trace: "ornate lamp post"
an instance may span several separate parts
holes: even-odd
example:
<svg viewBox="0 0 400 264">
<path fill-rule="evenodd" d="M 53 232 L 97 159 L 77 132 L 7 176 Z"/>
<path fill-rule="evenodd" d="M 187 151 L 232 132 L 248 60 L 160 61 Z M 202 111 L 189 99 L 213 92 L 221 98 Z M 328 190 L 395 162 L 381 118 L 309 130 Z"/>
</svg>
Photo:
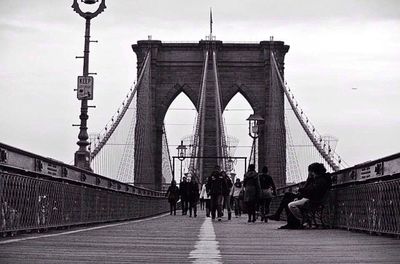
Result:
<svg viewBox="0 0 400 264">
<path fill-rule="evenodd" d="M 256 114 L 251 114 L 246 120 L 250 121 L 249 122 L 249 135 L 252 139 L 253 137 L 253 148 L 252 146 L 253 152 L 253 161 L 255 165 L 255 159 L 256 159 L 255 155 L 256 139 L 258 138 L 259 134 L 259 122 L 264 121 L 264 120 L 260 115 Z"/>
<path fill-rule="evenodd" d="M 79 58 L 83 58 L 83 75 L 78 77 L 77 98 L 81 100 L 80 129 L 78 137 L 79 141 L 77 143 L 79 149 L 75 152 L 74 163 L 75 166 L 86 170 L 91 170 L 90 165 L 90 152 L 86 149 L 89 144 L 88 139 L 87 127 L 88 111 L 88 100 L 93 100 L 93 77 L 89 75 L 89 51 L 90 37 L 90 20 L 103 12 L 106 7 L 105 0 L 101 0 L 97 10 L 93 13 L 89 12 L 83 12 L 78 4 L 77 0 L 74 0 L 72 6 L 73 10 L 86 20 L 84 50 L 84 56 Z M 97 0 L 81 0 L 81 2 L 90 5 L 99 1 Z"/>
<path fill-rule="evenodd" d="M 184 144 L 183 146 L 183 141 L 181 141 L 181 144 L 177 147 L 178 153 L 178 158 L 181 162 L 180 171 L 180 182 L 182 179 L 182 162 L 185 160 L 186 156 L 186 152 L 187 148 Z"/>
</svg>

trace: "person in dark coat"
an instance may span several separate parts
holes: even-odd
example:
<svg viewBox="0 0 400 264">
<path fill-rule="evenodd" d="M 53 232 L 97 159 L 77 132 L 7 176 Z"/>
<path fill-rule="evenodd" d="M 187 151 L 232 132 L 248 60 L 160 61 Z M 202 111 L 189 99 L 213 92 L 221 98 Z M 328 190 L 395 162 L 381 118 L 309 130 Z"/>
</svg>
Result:
<svg viewBox="0 0 400 264">
<path fill-rule="evenodd" d="M 223 202 L 224 196 L 228 191 L 227 183 L 226 182 L 223 176 L 220 171 L 220 166 L 216 165 L 213 172 L 211 174 L 208 178 L 206 185 L 207 192 L 211 197 L 211 213 L 212 219 L 216 219 L 216 210 L 218 214 L 217 216 L 218 218 L 218 222 L 222 220 L 223 212 Z"/>
<path fill-rule="evenodd" d="M 269 219 L 280 221 L 280 215 L 285 208 L 287 216 L 287 224 L 279 228 L 282 229 L 296 229 L 301 228 L 301 217 L 299 214 L 299 212 L 304 203 L 310 200 L 317 202 L 321 200 L 324 196 L 331 186 L 331 181 L 330 174 L 326 173 L 326 169 L 323 164 L 319 163 L 313 163 L 308 166 L 308 177 L 303 187 L 299 189 L 297 193 L 293 193 L 289 192 L 285 193 L 283 198 L 278 209 L 275 214 L 268 216 Z M 293 213 L 289 206 L 290 202 L 301 200 L 301 203 L 295 203 L 290 205 L 297 216 L 297 218 Z M 301 199 L 305 198 L 306 200 Z"/>
<path fill-rule="evenodd" d="M 174 180 L 172 180 L 170 185 L 167 191 L 166 196 L 168 199 L 169 204 L 170 202 L 170 215 L 172 215 L 172 212 L 175 216 L 176 214 L 176 204 L 179 199 L 179 189 L 176 185 L 176 181 Z"/>
<path fill-rule="evenodd" d="M 186 177 L 182 177 L 182 183 L 181 181 L 179 186 L 180 192 L 181 203 L 182 211 L 182 215 L 186 215 L 187 214 L 188 206 L 188 184 L 187 179 Z"/>
<path fill-rule="evenodd" d="M 255 222 L 256 220 L 256 207 L 258 200 L 260 196 L 260 184 L 258 174 L 255 170 L 255 166 L 254 164 L 250 164 L 248 168 L 248 172 L 244 175 L 244 181 L 243 185 L 245 190 L 244 195 L 244 201 L 246 205 L 247 209 L 248 217 L 248 222 Z"/>
<path fill-rule="evenodd" d="M 301 210 L 304 205 L 309 201 L 318 202 L 322 200 L 324 196 L 329 190 L 332 184 L 330 175 L 326 173 L 326 170 L 323 164 L 319 163 L 314 163 L 309 165 L 308 169 L 309 177 L 313 180 L 310 180 L 309 184 L 304 187 L 299 189 L 299 193 L 300 195 L 298 199 L 288 204 L 289 209 L 295 218 L 302 222 L 302 215 Z"/>
<path fill-rule="evenodd" d="M 188 195 L 189 207 L 189 217 L 192 217 L 192 209 L 193 211 L 194 217 L 197 217 L 197 205 L 199 198 L 199 187 L 197 182 L 194 176 L 193 177 L 192 175 L 191 180 L 188 184 L 188 189 L 189 197 Z"/>
<path fill-rule="evenodd" d="M 269 214 L 269 210 L 270 204 L 272 200 L 273 195 L 276 195 L 276 188 L 274 182 L 272 178 L 268 173 L 268 167 L 264 166 L 262 170 L 262 173 L 259 174 L 260 185 L 261 191 L 261 196 L 259 200 L 259 205 L 261 216 L 261 221 L 263 221 L 267 222 L 268 220 L 269 219 L 265 216 Z"/>
</svg>

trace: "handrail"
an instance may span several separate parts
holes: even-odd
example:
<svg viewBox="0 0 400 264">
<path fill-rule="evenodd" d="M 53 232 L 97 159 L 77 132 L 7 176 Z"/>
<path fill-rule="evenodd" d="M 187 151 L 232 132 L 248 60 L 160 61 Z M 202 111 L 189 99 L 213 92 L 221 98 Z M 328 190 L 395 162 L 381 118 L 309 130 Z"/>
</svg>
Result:
<svg viewBox="0 0 400 264">
<path fill-rule="evenodd" d="M 157 191 L 141 187 L 133 186 L 104 176 L 99 174 L 66 164 L 60 161 L 38 155 L 1 143 L 0 144 L 0 150 L 6 158 L 2 161 L 0 161 L 0 171 L 4 172 L 17 173 L 23 175 L 55 180 L 60 180 L 81 185 L 92 186 L 99 188 L 104 188 L 110 190 L 125 191 L 126 192 L 133 193 L 144 192 L 154 196 L 163 196 L 162 192 Z M 26 162 L 21 163 L 21 159 Z"/>
</svg>

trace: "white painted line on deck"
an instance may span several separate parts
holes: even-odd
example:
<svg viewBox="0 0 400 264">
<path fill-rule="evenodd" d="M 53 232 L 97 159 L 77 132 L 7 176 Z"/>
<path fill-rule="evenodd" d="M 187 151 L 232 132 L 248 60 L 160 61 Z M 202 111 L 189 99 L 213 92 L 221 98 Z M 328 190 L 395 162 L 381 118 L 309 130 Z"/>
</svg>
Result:
<svg viewBox="0 0 400 264">
<path fill-rule="evenodd" d="M 192 259 L 192 263 L 198 263 L 217 264 L 221 264 L 221 257 L 218 244 L 211 219 L 206 217 L 205 220 L 200 229 L 200 233 L 198 237 L 198 240 L 195 245 L 195 249 L 190 252 L 189 258 Z"/>
<path fill-rule="evenodd" d="M 127 222 L 112 224 L 105 225 L 82 229 L 53 234 L 41 235 L 23 238 L 19 238 L 11 239 L 3 241 L 0 241 L 0 245 L 2 244 L 6 244 L 23 241 L 43 238 L 52 237 L 77 233 L 94 230 L 117 226 L 124 225 L 146 221 L 160 218 L 168 215 L 170 214 L 165 214 L 157 216 L 143 219 L 135 220 Z"/>
</svg>

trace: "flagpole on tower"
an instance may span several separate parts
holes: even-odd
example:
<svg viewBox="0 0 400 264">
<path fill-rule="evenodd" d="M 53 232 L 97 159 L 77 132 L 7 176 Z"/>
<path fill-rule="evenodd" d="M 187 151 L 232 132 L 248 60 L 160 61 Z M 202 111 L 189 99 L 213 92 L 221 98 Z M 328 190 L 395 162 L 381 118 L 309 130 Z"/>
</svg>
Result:
<svg viewBox="0 0 400 264">
<path fill-rule="evenodd" d="M 213 22 L 212 15 L 212 9 L 210 6 L 210 37 L 209 37 L 211 41 L 212 39 L 212 26 Z"/>
</svg>

